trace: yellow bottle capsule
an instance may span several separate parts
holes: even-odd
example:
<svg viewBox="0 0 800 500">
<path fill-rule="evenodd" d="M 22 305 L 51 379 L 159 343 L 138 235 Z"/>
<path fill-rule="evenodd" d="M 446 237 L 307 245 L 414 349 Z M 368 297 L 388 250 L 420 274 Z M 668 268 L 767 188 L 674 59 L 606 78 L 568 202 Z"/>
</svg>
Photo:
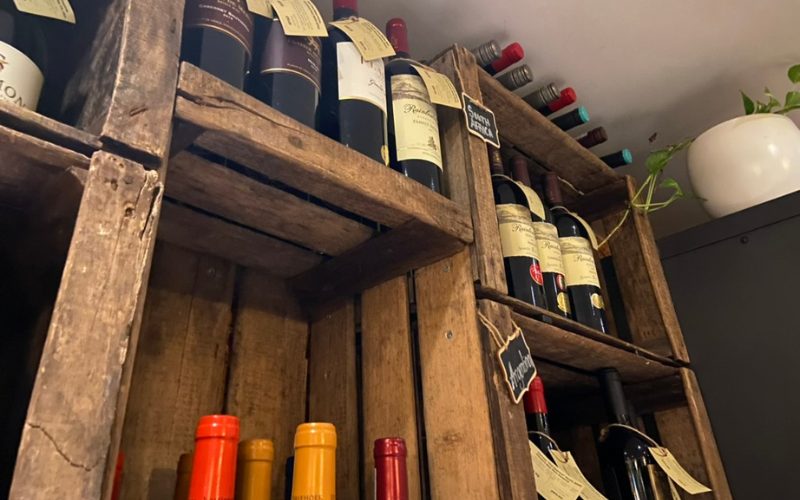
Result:
<svg viewBox="0 0 800 500">
<path fill-rule="evenodd" d="M 335 460 L 337 439 L 335 425 L 328 423 L 306 423 L 298 426 L 295 436 L 294 443 L 295 453 L 292 489 L 292 500 L 303 500 L 307 499 L 322 500 L 335 500 L 336 494 L 335 475 L 336 477 Z"/>
<path fill-rule="evenodd" d="M 173 500 L 186 500 L 188 499 L 191 480 L 193 457 L 192 453 L 183 453 L 179 459 L 177 469 L 177 478 Z"/>
<path fill-rule="evenodd" d="M 273 441 L 264 439 L 253 439 L 240 442 L 238 448 L 237 479 L 235 500 L 271 500 L 272 470 L 274 455 Z"/>
</svg>

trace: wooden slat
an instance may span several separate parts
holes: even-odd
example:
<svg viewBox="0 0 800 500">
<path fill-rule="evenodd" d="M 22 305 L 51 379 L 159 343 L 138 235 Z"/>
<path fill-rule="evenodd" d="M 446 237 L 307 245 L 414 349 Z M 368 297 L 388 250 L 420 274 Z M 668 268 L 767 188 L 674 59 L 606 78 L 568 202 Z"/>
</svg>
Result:
<svg viewBox="0 0 800 500">
<path fill-rule="evenodd" d="M 648 217 L 634 210 L 626 222 L 609 242 L 619 285 L 623 297 L 627 318 L 635 343 L 660 354 L 669 355 L 683 362 L 688 362 L 689 358 L 669 291 Z M 619 221 L 619 217 L 615 215 L 605 219 L 606 228 L 610 231 Z M 633 178 L 627 176 L 627 189 L 631 200 L 635 193 L 635 184 Z"/>
<path fill-rule="evenodd" d="M 166 184 L 166 193 L 169 197 L 263 232 L 328 255 L 338 255 L 364 242 L 372 236 L 373 231 L 366 226 L 278 189 L 249 178 L 225 167 L 184 151 L 170 161 L 168 178 Z"/>
<path fill-rule="evenodd" d="M 165 201 L 158 234 L 158 238 L 182 247 L 213 255 L 250 267 L 261 269 L 277 277 L 286 277 L 296 275 L 317 265 L 322 261 L 322 257 L 312 252 L 293 245 L 204 214 L 178 204 Z"/>
<path fill-rule="evenodd" d="M 117 394 L 129 344 L 135 345 L 141 316 L 142 295 L 145 291 L 162 188 L 155 172 L 147 172 L 141 165 L 104 153 L 96 153 L 93 158 L 60 288 L 29 407 L 18 455 L 10 497 L 32 499 L 73 498 L 100 498 L 117 405 Z"/>
<path fill-rule="evenodd" d="M 174 489 L 175 471 L 179 455 L 193 450 L 195 425 L 201 416 L 222 412 L 226 377 L 235 268 L 233 264 L 213 257 L 205 256 L 166 244 L 159 244 L 154 255 L 151 281 L 146 301 L 138 349 L 134 366 L 121 446 L 126 458 L 121 499 L 170 498 Z"/>
<path fill-rule="evenodd" d="M 23 107 L 12 104 L 7 101 L 0 101 L 0 124 L 8 128 L 33 137 L 41 139 L 48 143 L 88 156 L 103 146 L 97 136 L 67 125 Z"/>
<path fill-rule="evenodd" d="M 89 168 L 89 158 L 85 155 L 27 134 L 5 127 L 0 126 L 0 150 L 12 152 L 22 157 L 31 159 L 40 164 L 59 168 L 78 167 Z"/>
<path fill-rule="evenodd" d="M 479 70 L 478 74 L 483 95 L 483 102 L 494 112 L 501 137 L 512 144 L 517 149 L 533 159 L 546 168 L 554 172 L 584 193 L 592 191 L 618 180 L 620 176 L 611 168 L 545 117 L 535 110 L 520 97 L 503 87 L 498 81 L 483 70 Z"/>
<path fill-rule="evenodd" d="M 263 438 L 273 440 L 275 454 L 272 481 L 272 498 L 282 498 L 285 478 L 284 467 L 287 458 L 293 454 L 293 438 L 296 427 L 304 420 L 306 408 L 307 351 L 309 326 L 283 282 L 247 268 L 242 273 L 238 289 L 228 387 L 226 398 L 226 412 L 240 417 L 241 439 Z"/>
<path fill-rule="evenodd" d="M 472 242 L 472 229 L 469 214 L 453 202 L 398 173 L 304 126 L 205 72 L 187 63 L 182 62 L 176 106 L 176 117 L 207 130 L 195 143 L 260 172 L 273 179 L 308 193 L 334 205 L 390 227 L 396 227 L 416 219 L 464 243 Z"/>
<path fill-rule="evenodd" d="M 458 252 L 464 246 L 461 242 L 417 221 L 412 221 L 377 237 L 290 280 L 293 287 L 311 309 L 326 302 L 344 297 L 405 273 L 417 267 L 426 265 Z"/>
<path fill-rule="evenodd" d="M 592 222 L 603 218 L 610 215 L 621 215 L 628 205 L 628 196 L 627 183 L 625 178 L 618 178 L 618 179 L 595 190 L 584 194 L 565 204 L 571 210 L 577 213 L 587 221 Z"/>
<path fill-rule="evenodd" d="M 676 366 L 676 361 L 672 359 L 650 351 L 639 346 L 610 335 L 602 333 L 575 321 L 558 316 L 550 311 L 509 296 L 497 294 L 490 290 L 478 286 L 477 293 L 479 297 L 486 298 L 510 306 L 517 315 L 527 317 L 530 321 L 541 322 L 537 318 L 547 318 L 551 327 L 569 332 L 581 337 L 632 353 L 643 358 L 655 361 L 659 363 Z"/>
<path fill-rule="evenodd" d="M 481 324 L 480 333 L 484 355 L 484 366 L 493 435 L 499 487 L 501 499 L 537 499 L 535 484 L 527 436 L 526 420 L 523 405 L 514 403 L 511 398 L 497 358 L 498 347 L 492 342 L 490 332 Z M 513 331 L 509 307 L 487 300 L 479 300 L 479 311 L 502 332 L 509 333 Z"/>
<path fill-rule="evenodd" d="M 431 498 L 493 499 L 499 496 L 491 426 L 484 374 L 482 347 L 478 326 L 469 255 L 467 250 L 417 271 L 415 282 L 418 319 L 421 376 Z"/>
<path fill-rule="evenodd" d="M 348 300 L 338 308 L 311 323 L 309 366 L 309 395 L 308 400 L 310 421 L 334 423 L 337 431 L 337 450 L 336 475 L 337 497 L 345 499 L 359 499 L 360 484 L 359 457 L 360 450 L 359 435 L 355 324 L 353 300 Z"/>
<path fill-rule="evenodd" d="M 643 351 L 631 352 L 603 343 L 528 317 L 513 313 L 512 318 L 524 331 L 529 346 L 535 357 L 587 372 L 591 372 L 608 367 L 616 367 L 626 383 L 650 380 L 664 377 L 677 373 L 677 367 L 644 356 Z"/>
<path fill-rule="evenodd" d="M 374 469 L 373 444 L 376 439 L 387 437 L 401 437 L 405 440 L 407 449 L 408 487 L 409 499 L 421 498 L 420 469 L 414 373 L 412 352 L 407 280 L 406 276 L 401 276 L 365 291 L 362 296 L 361 309 L 361 350 L 363 429 L 363 465 L 364 491 L 370 492 L 374 483 Z"/>
<path fill-rule="evenodd" d="M 484 286 L 506 294 L 507 288 L 491 182 L 487 147 L 483 141 L 468 132 L 462 110 L 439 107 L 439 124 L 443 137 L 443 145 L 451 198 L 462 206 L 470 208 L 475 235 L 475 243 L 473 255 L 473 277 Z M 431 63 L 434 68 L 450 77 L 459 91 L 480 102 L 482 95 L 478 80 L 478 69 L 473 56 L 466 50 L 456 46 Z"/>
</svg>

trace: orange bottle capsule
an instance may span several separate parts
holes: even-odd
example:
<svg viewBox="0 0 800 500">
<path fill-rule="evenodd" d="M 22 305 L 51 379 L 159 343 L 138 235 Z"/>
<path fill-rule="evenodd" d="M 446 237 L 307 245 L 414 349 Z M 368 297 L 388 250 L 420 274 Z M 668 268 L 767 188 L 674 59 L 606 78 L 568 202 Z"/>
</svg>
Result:
<svg viewBox="0 0 800 500">
<path fill-rule="evenodd" d="M 237 446 L 239 438 L 239 421 L 237 417 L 226 415 L 209 415 L 201 418 L 196 429 L 195 444 L 189 500 L 234 500 L 237 453 Z"/>
<path fill-rule="evenodd" d="M 272 470 L 274 455 L 273 442 L 265 439 L 254 439 L 240 442 L 238 449 L 236 500 L 271 500 Z"/>
<path fill-rule="evenodd" d="M 292 489 L 292 500 L 312 499 L 317 500 L 335 500 L 336 496 L 335 478 L 336 430 L 333 424 L 327 423 L 307 423 L 297 426 L 294 442 L 295 453 Z"/>
<path fill-rule="evenodd" d="M 173 500 L 188 500 L 191 481 L 193 454 L 191 453 L 185 453 L 180 456 L 177 467 L 177 476 Z"/>
</svg>

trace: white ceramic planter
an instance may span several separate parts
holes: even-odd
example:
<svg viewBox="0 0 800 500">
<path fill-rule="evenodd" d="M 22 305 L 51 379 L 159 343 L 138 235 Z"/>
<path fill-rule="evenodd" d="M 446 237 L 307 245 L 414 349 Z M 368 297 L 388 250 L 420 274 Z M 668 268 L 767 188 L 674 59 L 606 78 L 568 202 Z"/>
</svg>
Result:
<svg viewBox="0 0 800 500">
<path fill-rule="evenodd" d="M 695 140 L 688 152 L 689 175 L 695 194 L 705 200 L 704 205 L 707 212 L 714 217 L 721 217 L 796 191 L 800 190 L 800 131 L 791 119 L 781 115 L 767 114 L 759 114 L 735 118 L 724 122 L 706 131 Z"/>
</svg>

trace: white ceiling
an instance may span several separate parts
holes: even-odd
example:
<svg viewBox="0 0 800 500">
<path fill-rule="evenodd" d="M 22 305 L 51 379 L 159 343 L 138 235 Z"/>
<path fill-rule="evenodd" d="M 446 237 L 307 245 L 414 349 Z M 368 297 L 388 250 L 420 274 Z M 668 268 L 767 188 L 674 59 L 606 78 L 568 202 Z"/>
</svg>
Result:
<svg viewBox="0 0 800 500">
<path fill-rule="evenodd" d="M 699 133 L 717 123 L 742 113 L 739 89 L 757 95 L 765 84 L 781 97 L 790 86 L 784 71 L 800 59 L 800 0 L 616 0 L 608 2 L 569 0 L 511 0 L 490 2 L 483 0 L 409 0 L 394 3 L 387 0 L 360 0 L 360 13 L 381 27 L 390 17 L 404 17 L 408 23 L 412 56 L 421 59 L 429 58 L 455 42 L 471 48 L 492 37 L 503 44 L 518 40 L 526 49 L 526 61 L 532 68 L 536 79 L 527 91 L 551 81 L 576 88 L 580 104 L 587 107 L 593 120 L 578 131 L 603 124 L 610 136 L 607 144 L 593 148 L 601 155 L 627 147 L 634 153 L 635 164 L 619 170 L 643 178 L 643 161 L 649 151 Z M 698 201 L 684 200 L 651 216 L 658 236 L 666 235 L 709 220 Z M 669 168 L 671 175 L 688 188 L 684 157 L 679 157 Z M 320 0 L 324 15 L 330 20 L 330 5 Z M 655 132 L 658 139 L 651 145 L 647 140 Z"/>
</svg>

